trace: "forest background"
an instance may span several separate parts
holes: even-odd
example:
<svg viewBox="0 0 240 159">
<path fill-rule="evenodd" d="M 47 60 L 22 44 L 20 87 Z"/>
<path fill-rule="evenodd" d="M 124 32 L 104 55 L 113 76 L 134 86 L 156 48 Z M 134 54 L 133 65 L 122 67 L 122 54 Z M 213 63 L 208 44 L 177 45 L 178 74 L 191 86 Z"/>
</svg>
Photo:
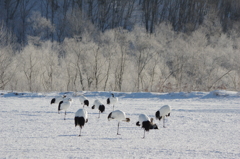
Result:
<svg viewBox="0 0 240 159">
<path fill-rule="evenodd" d="M 8 90 L 38 92 L 61 91 L 128 91 L 135 92 L 142 91 L 161 92 L 184 91 L 209 91 L 217 89 L 240 91 L 240 0 L 234 0 L 39 0 L 0 0 L 0 90 Z"/>
</svg>

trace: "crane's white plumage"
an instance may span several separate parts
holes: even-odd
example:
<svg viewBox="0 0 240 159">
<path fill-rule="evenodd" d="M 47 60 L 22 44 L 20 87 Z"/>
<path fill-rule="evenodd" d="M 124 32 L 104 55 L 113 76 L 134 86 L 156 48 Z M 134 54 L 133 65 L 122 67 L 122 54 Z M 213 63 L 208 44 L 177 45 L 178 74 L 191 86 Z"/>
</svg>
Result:
<svg viewBox="0 0 240 159">
<path fill-rule="evenodd" d="M 149 131 L 151 129 L 158 129 L 158 126 L 157 125 L 153 123 L 153 118 L 150 119 L 146 114 L 140 114 L 139 117 L 139 119 L 137 123 L 135 124 L 138 126 L 142 126 L 143 129 L 144 127 L 144 134 L 143 138 L 145 138 L 145 131 Z"/>
<path fill-rule="evenodd" d="M 165 129 L 165 117 L 169 117 L 170 116 L 171 108 L 169 105 L 165 105 L 161 107 L 155 114 L 156 120 L 157 118 L 160 122 L 161 119 L 163 119 L 163 126 Z"/>
<path fill-rule="evenodd" d="M 99 112 L 99 119 L 100 117 L 100 113 L 103 113 L 105 111 L 105 107 L 104 104 L 97 99 L 94 101 L 93 107 L 92 105 L 92 109 L 95 109 L 95 107 L 98 108 Z"/>
<path fill-rule="evenodd" d="M 81 95 L 79 98 L 79 99 L 81 103 L 81 105 L 82 103 L 84 108 L 85 104 L 87 106 L 89 106 L 89 101 L 85 96 Z"/>
<path fill-rule="evenodd" d="M 75 123 L 75 127 L 78 126 L 80 127 L 80 132 L 79 136 L 81 136 L 81 130 L 82 128 L 85 124 L 86 123 L 88 122 L 88 112 L 84 109 L 79 109 L 75 114 L 75 119 L 74 117 Z"/>
<path fill-rule="evenodd" d="M 141 125 L 142 123 L 142 122 L 146 121 L 150 121 L 150 118 L 145 114 L 140 114 L 139 117 L 139 121 L 138 121 Z"/>
<path fill-rule="evenodd" d="M 57 97 L 56 97 L 52 99 L 50 104 L 60 104 L 58 103 L 62 101 L 68 96 L 64 95 L 63 96 Z"/>
<path fill-rule="evenodd" d="M 107 104 L 112 105 L 113 105 L 113 109 L 114 111 L 114 106 L 118 101 L 118 97 L 115 97 L 113 93 L 111 94 L 112 96 L 107 99 Z"/>
<path fill-rule="evenodd" d="M 125 112 L 124 112 L 120 110 L 114 110 L 116 111 L 112 111 L 108 116 L 108 117 L 109 122 L 111 120 L 117 120 L 118 122 L 117 136 L 118 135 L 121 135 L 118 133 L 119 131 L 119 127 L 120 121 L 122 121 L 129 122 L 130 120 L 130 118 L 126 118 L 126 116 Z"/>
<path fill-rule="evenodd" d="M 58 109 L 58 113 L 60 113 L 61 110 L 65 110 L 65 112 L 64 121 L 66 118 L 66 113 L 67 109 L 71 106 L 72 100 L 71 98 L 66 98 L 68 99 L 65 99 L 59 103 Z"/>
</svg>

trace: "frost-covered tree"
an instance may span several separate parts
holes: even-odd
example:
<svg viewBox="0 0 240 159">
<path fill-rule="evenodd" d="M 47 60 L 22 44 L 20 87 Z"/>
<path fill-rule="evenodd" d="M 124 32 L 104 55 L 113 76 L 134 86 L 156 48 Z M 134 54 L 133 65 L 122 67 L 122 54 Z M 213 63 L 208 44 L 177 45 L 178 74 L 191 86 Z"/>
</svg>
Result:
<svg viewBox="0 0 240 159">
<path fill-rule="evenodd" d="M 21 82 L 23 87 L 24 85 L 30 92 L 34 91 L 38 91 L 37 83 L 38 85 L 39 83 L 39 78 L 38 78 L 41 73 L 40 66 L 39 67 L 40 63 L 41 55 L 39 49 L 34 46 L 35 45 L 29 44 L 23 49 L 19 56 L 19 70 L 24 76 L 26 80 L 21 79 L 23 80 Z"/>
<path fill-rule="evenodd" d="M 9 47 L 0 47 L 0 89 L 4 90 L 7 85 L 11 80 L 14 74 L 16 69 L 15 69 L 13 61 L 13 53 L 11 48 Z"/>
<path fill-rule="evenodd" d="M 126 74 L 126 70 L 128 63 L 128 56 L 130 44 L 129 46 L 129 40 L 128 36 L 129 32 L 126 30 L 120 29 L 120 28 L 115 30 L 115 41 L 117 45 L 116 46 L 115 50 L 115 54 L 113 54 L 114 59 L 113 61 L 114 65 L 114 69 L 115 75 L 114 73 L 115 81 L 115 86 L 114 90 L 118 91 L 122 91 L 122 89 L 124 81 L 124 75 Z"/>
<path fill-rule="evenodd" d="M 75 69 L 77 74 L 75 75 L 75 79 L 78 81 L 73 81 L 77 83 L 75 84 L 79 86 L 75 88 L 84 91 L 86 87 L 86 79 L 84 76 L 84 61 L 86 60 L 84 56 L 84 50 L 83 45 L 79 44 L 79 40 L 78 37 L 74 37 L 76 38 L 69 39 L 65 39 L 64 44 L 64 50 L 66 55 L 63 57 L 67 63 L 72 63 L 74 64 L 74 68 L 72 69 Z"/>
<path fill-rule="evenodd" d="M 62 69 L 59 64 L 59 55 L 60 49 L 58 43 L 53 43 L 49 41 L 45 41 L 47 42 L 42 43 L 39 51 L 40 57 L 40 68 L 39 68 L 41 71 L 40 80 L 42 88 L 41 89 L 45 91 L 49 91 L 56 90 L 61 91 L 59 90 L 64 90 L 62 87 L 62 80 L 61 82 L 62 76 Z"/>
<path fill-rule="evenodd" d="M 28 18 L 28 22 L 31 27 L 29 27 L 28 32 L 29 35 L 34 37 L 38 37 L 39 39 L 44 40 L 48 39 L 50 33 L 52 33 L 55 29 L 50 20 L 46 19 L 46 18 L 41 16 L 40 12 L 33 12 L 31 16 Z"/>
<path fill-rule="evenodd" d="M 114 61 L 113 63 L 115 57 L 114 56 L 116 53 L 117 48 L 118 44 L 115 39 L 116 30 L 110 30 L 106 31 L 100 36 L 99 43 L 98 43 L 101 48 L 103 57 L 105 59 L 104 74 L 103 89 L 104 91 L 108 90 L 112 90 L 114 89 L 113 84 L 114 83 L 113 80 L 114 68 L 113 70 L 115 63 L 114 65 Z"/>
<path fill-rule="evenodd" d="M 133 52 L 134 50 L 132 59 L 134 60 L 136 69 L 136 87 L 137 91 L 141 91 L 139 90 L 144 89 L 144 82 L 145 84 L 144 76 L 144 72 L 146 67 L 150 62 L 150 61 L 154 56 L 156 53 L 156 51 L 154 47 L 151 43 L 152 39 L 153 40 L 149 34 L 148 34 L 140 28 L 136 27 L 133 32 L 135 36 L 135 39 L 133 39 L 133 48 L 134 46 Z"/>
<path fill-rule="evenodd" d="M 10 33 L 2 23 L 0 26 L 0 64 L 0 89 L 3 89 L 3 91 L 10 82 L 14 75 L 16 70 L 16 66 L 14 63 L 14 49 L 15 44 L 13 40 L 7 38 Z"/>
</svg>

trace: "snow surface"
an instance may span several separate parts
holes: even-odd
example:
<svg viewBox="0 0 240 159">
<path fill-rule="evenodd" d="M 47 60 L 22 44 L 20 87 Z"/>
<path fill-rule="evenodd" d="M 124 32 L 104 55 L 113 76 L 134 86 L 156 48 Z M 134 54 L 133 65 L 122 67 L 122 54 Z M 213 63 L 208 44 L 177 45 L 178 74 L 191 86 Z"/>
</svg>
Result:
<svg viewBox="0 0 240 159">
<path fill-rule="evenodd" d="M 121 122 L 119 132 L 122 135 L 117 135 L 117 121 L 108 121 L 107 116 L 112 110 L 112 106 L 106 104 L 106 99 L 111 96 L 111 92 L 83 92 L 90 102 L 90 106 L 86 108 L 89 114 L 89 120 L 83 128 L 81 137 L 78 136 L 80 128 L 74 126 L 74 116 L 76 111 L 82 107 L 78 98 L 72 92 L 32 93 L 28 93 L 0 91 L 0 106 L 1 110 L 0 117 L 1 124 L 0 143 L 0 158 L 52 158 L 50 159 L 59 158 L 127 158 L 179 158 L 183 159 L 190 158 L 240 158 L 240 92 L 225 91 L 178 93 L 141 93 L 113 92 L 119 98 L 119 102 L 115 106 L 115 110 L 119 109 L 127 113 L 125 115 L 131 119 L 130 123 L 125 122 Z M 72 105 L 68 110 L 66 120 L 63 120 L 65 112 L 57 113 L 58 105 L 50 105 L 50 101 L 54 97 L 66 94 L 74 99 Z M 147 114 L 150 117 L 154 117 L 154 122 L 158 124 L 159 130 L 151 130 L 146 133 L 145 139 L 142 138 L 144 131 L 136 125 L 138 115 L 143 113 Z M 166 124 L 167 128 L 162 128 L 162 121 L 156 121 L 154 116 L 156 111 L 162 106 L 168 104 L 172 107 L 171 116 L 166 118 Z M 90 108 L 96 98 L 104 103 L 106 107 L 105 112 L 98 119 L 98 110 Z"/>
</svg>

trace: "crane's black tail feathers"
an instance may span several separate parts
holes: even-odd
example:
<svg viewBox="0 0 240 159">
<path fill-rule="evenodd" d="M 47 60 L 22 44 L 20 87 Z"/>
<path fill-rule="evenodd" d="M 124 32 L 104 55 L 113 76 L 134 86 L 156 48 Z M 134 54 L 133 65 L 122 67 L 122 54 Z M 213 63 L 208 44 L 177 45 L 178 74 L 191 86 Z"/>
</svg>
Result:
<svg viewBox="0 0 240 159">
<path fill-rule="evenodd" d="M 100 105 L 99 108 L 99 110 L 102 114 L 105 110 L 105 106 L 104 105 Z"/>
<path fill-rule="evenodd" d="M 107 104 L 110 104 L 110 98 L 107 99 Z"/>
<path fill-rule="evenodd" d="M 60 108 L 62 103 L 64 102 L 62 101 L 59 103 L 58 110 L 59 111 L 62 109 Z"/>
<path fill-rule="evenodd" d="M 54 102 L 56 101 L 54 97 L 51 101 L 51 104 L 56 103 Z"/>
<path fill-rule="evenodd" d="M 74 118 L 75 122 L 75 127 L 79 125 L 81 128 L 83 127 L 85 123 L 85 119 L 82 117 L 76 117 Z"/>
<path fill-rule="evenodd" d="M 111 120 L 109 119 L 113 117 L 111 117 L 112 113 L 112 111 L 108 116 L 108 120 Z"/>
<path fill-rule="evenodd" d="M 84 100 L 84 105 L 90 106 L 89 105 L 89 101 L 88 100 Z"/>
<path fill-rule="evenodd" d="M 137 123 L 136 121 L 136 125 L 139 126 L 140 126 L 139 120 Z"/>
<path fill-rule="evenodd" d="M 143 122 L 142 123 L 142 128 L 143 128 L 147 131 L 149 131 L 151 123 L 150 125 L 150 121 L 145 121 Z"/>
</svg>

